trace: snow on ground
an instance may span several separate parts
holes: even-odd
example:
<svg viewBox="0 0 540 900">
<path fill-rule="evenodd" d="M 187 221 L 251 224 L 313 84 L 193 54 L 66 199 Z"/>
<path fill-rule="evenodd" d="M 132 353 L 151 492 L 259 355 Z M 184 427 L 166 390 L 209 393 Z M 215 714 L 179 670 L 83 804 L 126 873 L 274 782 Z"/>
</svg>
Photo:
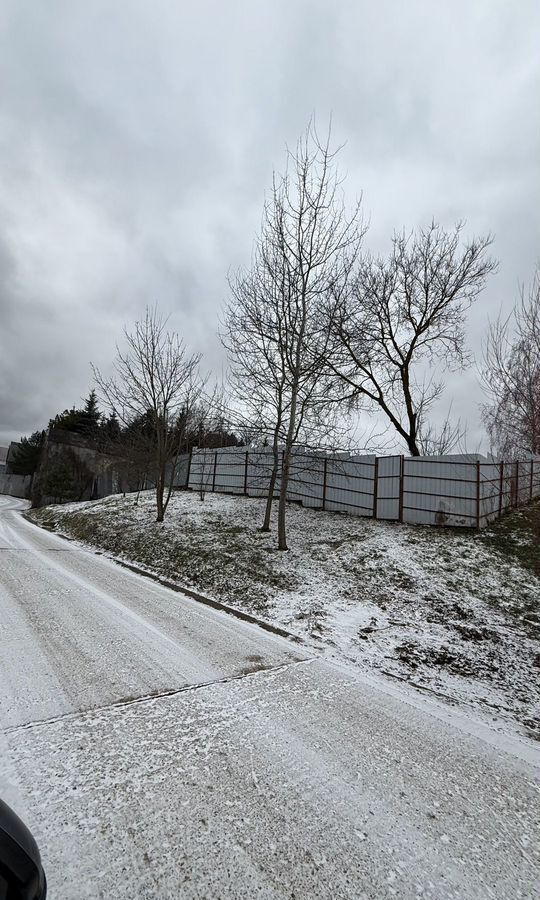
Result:
<svg viewBox="0 0 540 900">
<path fill-rule="evenodd" d="M 135 900 L 212 900 L 331 900 L 494 900 L 533 900 L 538 879 L 538 789 L 533 770 L 462 731 L 394 698 L 317 658 L 230 682 L 94 710 L 12 731 L 7 737 L 31 811 L 54 900 Z"/>
<path fill-rule="evenodd" d="M 520 553 L 505 554 L 500 547 L 509 523 L 484 533 L 404 526 L 291 506 L 288 511 L 289 553 L 278 553 L 274 533 L 262 534 L 258 529 L 263 517 L 263 500 L 208 494 L 202 502 L 196 493 L 178 492 L 171 500 L 165 523 L 155 524 L 153 493 L 114 497 L 95 502 L 52 507 L 32 513 L 39 522 L 122 559 L 133 561 L 161 576 L 289 629 L 330 655 L 407 681 L 420 689 L 433 691 L 452 702 L 474 707 L 500 729 L 515 728 L 532 737 L 540 737 L 540 645 L 539 641 L 540 577 L 520 557 L 527 542 L 520 534 L 514 541 Z"/>
</svg>

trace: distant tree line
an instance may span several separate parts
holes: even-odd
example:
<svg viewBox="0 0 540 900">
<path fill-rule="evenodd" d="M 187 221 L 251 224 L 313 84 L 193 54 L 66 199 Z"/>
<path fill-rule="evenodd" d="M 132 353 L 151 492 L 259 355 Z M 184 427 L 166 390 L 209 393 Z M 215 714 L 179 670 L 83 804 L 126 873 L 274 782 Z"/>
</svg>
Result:
<svg viewBox="0 0 540 900">
<path fill-rule="evenodd" d="M 43 460 L 49 435 L 59 437 L 58 432 L 66 432 L 80 438 L 82 446 L 95 451 L 103 460 L 103 467 L 114 466 L 121 475 L 123 483 L 134 491 L 159 483 L 158 457 L 164 461 L 161 482 L 164 496 L 166 489 L 172 491 L 176 471 L 175 463 L 181 455 L 200 445 L 213 447 L 238 446 L 241 440 L 201 397 L 191 410 L 181 409 L 175 420 L 167 425 L 166 434 L 152 408 L 131 417 L 123 424 L 114 410 L 106 414 L 100 409 L 96 390 L 92 389 L 80 408 L 74 407 L 59 413 L 49 420 L 48 430 L 36 431 L 28 437 L 22 437 L 10 464 L 14 474 L 35 476 Z M 75 448 L 68 444 L 55 446 L 55 453 L 46 455 L 44 470 L 41 474 L 40 495 L 51 498 L 55 502 L 78 501 L 88 492 L 96 473 Z M 166 453 L 162 452 L 164 438 L 167 443 Z"/>
</svg>

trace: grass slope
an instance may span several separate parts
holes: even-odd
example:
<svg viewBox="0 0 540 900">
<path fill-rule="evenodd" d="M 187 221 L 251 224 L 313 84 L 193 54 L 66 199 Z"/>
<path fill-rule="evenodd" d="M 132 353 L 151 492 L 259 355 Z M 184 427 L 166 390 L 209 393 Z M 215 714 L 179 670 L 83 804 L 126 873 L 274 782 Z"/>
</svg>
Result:
<svg viewBox="0 0 540 900">
<path fill-rule="evenodd" d="M 434 690 L 452 701 L 477 707 L 503 727 L 510 725 L 532 736 L 540 736 L 540 716 L 537 706 L 540 696 L 540 503 L 517 511 L 482 532 L 403 526 L 291 506 L 289 510 L 290 553 L 279 553 L 275 548 L 275 534 L 263 534 L 258 529 L 263 513 L 262 500 L 208 494 L 203 503 L 196 494 L 180 492 L 173 497 L 165 523 L 155 523 L 153 494 L 107 498 L 99 502 L 50 507 L 31 513 L 39 523 L 126 560 L 133 561 L 166 578 L 257 614 L 299 633 L 331 654 L 360 666 L 368 666 L 427 690 Z"/>
</svg>

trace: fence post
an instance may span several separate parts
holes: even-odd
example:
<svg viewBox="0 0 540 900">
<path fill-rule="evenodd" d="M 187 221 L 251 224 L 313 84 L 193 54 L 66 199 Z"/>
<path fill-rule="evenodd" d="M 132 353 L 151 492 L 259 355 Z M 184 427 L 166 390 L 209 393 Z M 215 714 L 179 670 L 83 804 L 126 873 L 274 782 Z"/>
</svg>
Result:
<svg viewBox="0 0 540 900">
<path fill-rule="evenodd" d="M 505 462 L 501 461 L 500 466 L 499 489 L 499 518 L 502 514 L 503 500 L 504 472 L 504 463 Z"/>
<path fill-rule="evenodd" d="M 192 456 L 193 449 L 191 448 L 189 452 L 188 461 L 187 471 L 186 488 L 187 490 L 189 487 L 190 476 L 191 472 Z"/>
<path fill-rule="evenodd" d="M 322 509 L 325 510 L 326 508 L 326 501 L 327 479 L 327 465 L 328 459 L 325 455 L 323 463 L 323 482 L 322 505 Z"/>
<path fill-rule="evenodd" d="M 376 519 L 377 517 L 378 491 L 378 457 L 375 457 L 374 470 L 374 476 L 373 499 L 373 518 Z"/>
<path fill-rule="evenodd" d="M 404 496 L 403 498 L 404 490 L 404 466 L 405 464 L 404 455 L 400 455 L 400 460 L 399 490 L 398 513 L 398 521 L 403 524 L 403 506 Z"/>
<path fill-rule="evenodd" d="M 478 460 L 476 463 L 476 527 L 479 531 L 480 527 L 480 463 Z"/>
<path fill-rule="evenodd" d="M 212 492 L 215 492 L 216 473 L 217 467 L 217 451 L 216 449 L 214 456 L 213 478 L 212 485 Z"/>
<path fill-rule="evenodd" d="M 534 465 L 534 461 L 535 460 L 531 459 L 530 483 L 530 499 L 532 502 L 533 496 L 533 483 Z"/>
<path fill-rule="evenodd" d="M 515 466 L 515 506 L 518 507 L 519 503 L 519 461 L 516 461 Z"/>
<path fill-rule="evenodd" d="M 248 490 L 248 465 L 249 451 L 246 451 L 245 455 L 244 474 L 244 495 L 247 496 Z"/>
</svg>

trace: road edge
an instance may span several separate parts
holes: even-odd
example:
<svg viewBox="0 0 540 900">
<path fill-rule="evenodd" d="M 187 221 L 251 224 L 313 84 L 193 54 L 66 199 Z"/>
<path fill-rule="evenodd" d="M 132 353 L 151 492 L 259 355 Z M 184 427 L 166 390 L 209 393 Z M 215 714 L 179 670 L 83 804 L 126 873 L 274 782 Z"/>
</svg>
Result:
<svg viewBox="0 0 540 900">
<path fill-rule="evenodd" d="M 136 574 L 149 579 L 162 586 L 184 595 L 204 605 L 232 616 L 238 619 L 257 626 L 264 630 L 297 644 L 304 645 L 305 641 L 301 636 L 244 611 L 185 587 L 173 581 L 164 578 L 156 573 L 146 569 L 134 562 L 125 560 L 116 556 L 110 552 L 74 538 L 60 531 L 50 529 L 42 525 L 34 519 L 25 511 L 21 511 L 21 516 L 32 525 L 48 533 L 85 547 L 97 555 L 104 555 L 108 559 Z"/>
</svg>

